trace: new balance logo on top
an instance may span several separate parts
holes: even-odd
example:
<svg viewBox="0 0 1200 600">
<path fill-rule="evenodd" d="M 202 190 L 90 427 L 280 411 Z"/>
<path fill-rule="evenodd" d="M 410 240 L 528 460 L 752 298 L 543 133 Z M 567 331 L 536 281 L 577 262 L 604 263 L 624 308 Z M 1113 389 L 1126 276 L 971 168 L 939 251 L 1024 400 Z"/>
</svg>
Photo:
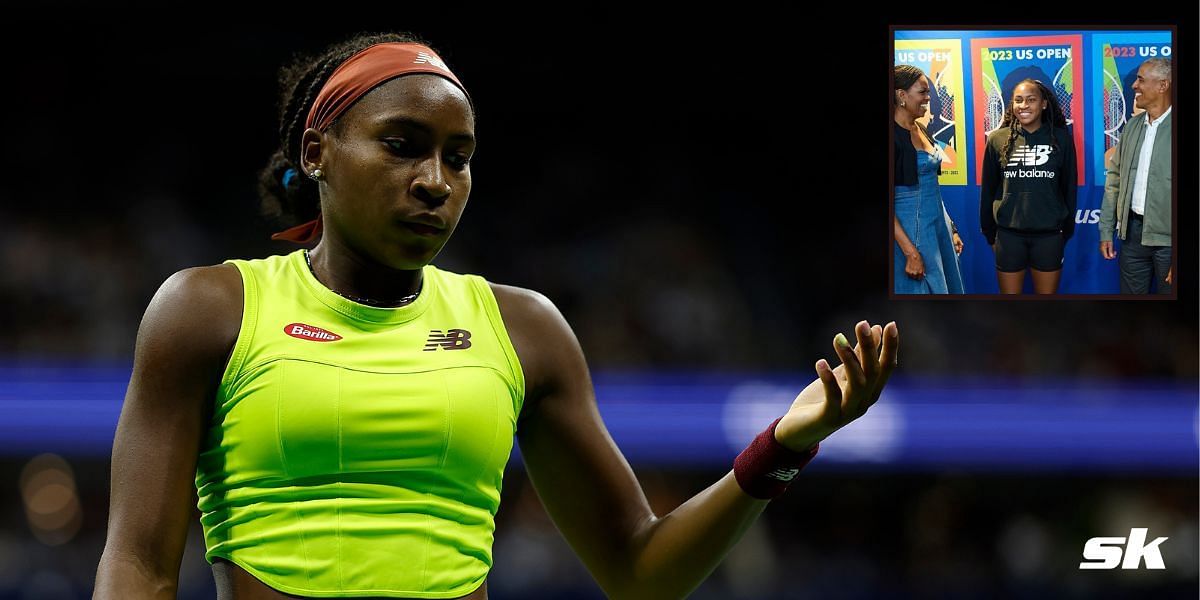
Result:
<svg viewBox="0 0 1200 600">
<path fill-rule="evenodd" d="M 1012 150 L 1012 154 L 1007 166 L 1037 166 L 1042 165 L 1048 162 L 1052 147 L 1049 145 L 1038 144 L 1040 145 L 1018 147 Z"/>
<path fill-rule="evenodd" d="M 285 326 L 283 330 L 286 335 L 299 339 L 322 342 L 329 342 L 341 340 L 342 336 L 333 333 L 324 329 L 301 323 L 292 323 Z"/>
<path fill-rule="evenodd" d="M 448 70 L 445 64 L 437 58 L 425 52 L 419 52 L 415 60 L 414 59 L 414 64 L 428 64 L 441 69 Z"/>
<path fill-rule="evenodd" d="M 460 329 L 448 329 L 443 334 L 442 330 L 431 330 L 423 351 L 435 351 L 440 348 L 444 350 L 463 350 L 471 347 L 471 334 L 468 330 Z"/>
<path fill-rule="evenodd" d="M 1097 537 L 1089 539 L 1085 544 L 1083 556 L 1087 560 L 1079 564 L 1079 569 L 1115 569 L 1119 563 L 1122 569 L 1139 569 L 1144 558 L 1147 569 L 1166 569 L 1158 546 L 1169 538 L 1160 536 L 1148 544 L 1146 544 L 1148 528 L 1131 528 L 1128 541 L 1123 537 Z"/>
<path fill-rule="evenodd" d="M 800 471 L 800 469 L 791 468 L 793 469 L 776 469 L 766 474 L 766 476 L 783 482 L 790 482 Z"/>
</svg>

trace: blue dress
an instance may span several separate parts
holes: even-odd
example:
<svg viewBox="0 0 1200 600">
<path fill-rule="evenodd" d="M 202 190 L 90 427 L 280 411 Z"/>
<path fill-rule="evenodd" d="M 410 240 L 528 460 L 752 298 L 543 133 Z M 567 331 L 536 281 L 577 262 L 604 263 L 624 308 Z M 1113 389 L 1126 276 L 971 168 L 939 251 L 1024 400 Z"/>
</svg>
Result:
<svg viewBox="0 0 1200 600">
<path fill-rule="evenodd" d="M 920 253 L 925 266 L 925 277 L 919 280 L 910 279 L 904 271 L 907 261 L 898 244 L 894 244 L 894 290 L 896 294 L 964 294 L 964 289 L 957 256 L 953 249 L 952 234 L 941 199 L 937 177 L 940 159 L 922 150 L 917 150 L 918 185 L 909 186 L 895 185 L 895 216 L 904 231 Z"/>
</svg>

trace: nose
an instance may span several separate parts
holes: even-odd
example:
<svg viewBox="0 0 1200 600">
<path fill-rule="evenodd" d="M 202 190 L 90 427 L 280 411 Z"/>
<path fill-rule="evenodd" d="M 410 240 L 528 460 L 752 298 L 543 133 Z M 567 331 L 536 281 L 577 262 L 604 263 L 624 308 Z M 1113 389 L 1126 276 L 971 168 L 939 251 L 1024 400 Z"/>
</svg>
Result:
<svg viewBox="0 0 1200 600">
<path fill-rule="evenodd" d="M 435 156 L 421 162 L 418 167 L 418 171 L 412 181 L 410 193 L 423 202 L 433 207 L 439 206 L 447 201 L 452 192 L 452 188 L 447 182 L 443 172 L 443 165 L 440 157 Z"/>
</svg>

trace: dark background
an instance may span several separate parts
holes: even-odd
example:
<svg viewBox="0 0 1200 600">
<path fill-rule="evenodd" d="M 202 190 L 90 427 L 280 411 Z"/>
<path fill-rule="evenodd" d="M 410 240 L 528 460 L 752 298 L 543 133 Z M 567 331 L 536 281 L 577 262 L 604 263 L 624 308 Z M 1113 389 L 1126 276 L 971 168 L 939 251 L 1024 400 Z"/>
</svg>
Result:
<svg viewBox="0 0 1200 600">
<path fill-rule="evenodd" d="M 857 319 L 900 322 L 905 375 L 1197 380 L 1196 156 L 1195 23 L 1181 24 L 1176 43 L 1178 300 L 888 300 L 888 19 L 858 14 L 806 24 L 769 11 L 689 12 L 643 20 L 644 12 L 586 8 L 487 14 L 447 6 L 430 15 L 393 5 L 369 9 L 328 6 L 249 20 L 230 7 L 167 13 L 166 8 L 83 12 L 52 7 L 7 25 L 15 34 L 1 40 L 6 74 L 0 194 L 0 360 L 8 364 L 128 364 L 140 315 L 159 284 L 178 268 L 291 251 L 292 246 L 267 240 L 274 227 L 258 215 L 254 176 L 276 146 L 276 70 L 296 51 L 313 52 L 356 31 L 412 30 L 429 40 L 469 89 L 479 110 L 472 199 L 458 230 L 436 265 L 542 291 L 563 310 L 597 371 L 808 372 L 838 331 L 849 332 Z M 1089 579 L 1020 563 L 1031 538 L 1055 540 L 1036 547 L 1078 558 L 1084 516 L 1113 511 L 1159 516 L 1196 544 L 1196 476 L 864 472 L 823 474 L 772 505 L 766 517 L 696 597 L 944 597 L 1195 594 L 1196 560 L 1165 575 L 1106 573 Z M 86 597 L 103 542 L 109 465 L 102 458 L 68 457 L 77 475 L 85 523 L 74 541 L 52 547 L 34 540 L 22 517 L 16 481 L 29 456 L 7 456 L 0 465 L 4 512 L 0 540 L 0 597 Z M 491 585 L 494 597 L 571 597 L 596 591 L 545 519 L 518 470 L 507 479 Z M 664 512 L 725 472 L 726 465 L 691 471 L 638 467 L 656 508 Z M 211 579 L 193 539 L 184 567 L 182 598 L 211 595 Z"/>
</svg>

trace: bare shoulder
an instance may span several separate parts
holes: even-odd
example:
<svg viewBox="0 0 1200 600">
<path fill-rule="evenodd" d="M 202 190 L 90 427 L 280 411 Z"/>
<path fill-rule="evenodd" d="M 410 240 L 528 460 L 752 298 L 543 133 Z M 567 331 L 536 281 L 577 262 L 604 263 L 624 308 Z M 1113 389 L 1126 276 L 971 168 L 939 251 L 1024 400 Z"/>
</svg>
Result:
<svg viewBox="0 0 1200 600">
<path fill-rule="evenodd" d="M 106 546 L 97 578 L 97 597 L 131 597 L 126 587 L 134 578 L 122 563 L 133 563 L 140 576 L 157 577 L 163 590 L 173 585 L 176 581 L 195 502 L 194 479 L 197 459 L 225 362 L 238 334 L 242 304 L 242 282 L 236 267 L 228 264 L 184 269 L 167 278 L 150 301 L 138 331 L 133 368 L 113 443 L 110 510 Z"/>
<path fill-rule="evenodd" d="M 528 289 L 489 282 L 499 308 L 505 326 L 525 373 L 527 398 L 535 398 L 564 384 L 563 378 L 571 378 L 571 373 L 583 365 L 582 351 L 576 338 L 567 321 L 551 300 L 541 293 Z"/>
<path fill-rule="evenodd" d="M 228 264 L 186 268 L 175 273 L 166 279 L 153 298 L 147 311 L 147 316 L 178 318 L 183 322 L 196 321 L 206 322 L 209 327 L 225 325 L 231 317 L 240 322 L 243 300 L 243 284 L 237 268 Z"/>
<path fill-rule="evenodd" d="M 551 300 L 542 294 L 530 289 L 489 282 L 490 287 L 496 299 L 507 326 L 520 321 L 532 321 L 536 323 L 540 323 L 548 319 L 562 319 L 561 314 Z"/>
<path fill-rule="evenodd" d="M 200 305 L 217 304 L 224 304 L 235 300 L 237 304 L 241 305 L 242 289 L 241 276 L 236 267 L 230 264 L 213 265 L 185 268 L 168 277 L 161 286 L 158 294 L 177 300 L 192 301 Z"/>
<path fill-rule="evenodd" d="M 243 304 L 241 275 L 233 265 L 223 264 L 183 269 L 168 277 L 157 291 L 146 310 L 138 335 L 138 355 L 149 353 L 158 363 L 161 359 L 158 353 L 169 353 L 179 358 L 190 357 L 201 364 L 210 364 L 216 359 L 222 366 L 236 339 L 240 327 Z"/>
</svg>

